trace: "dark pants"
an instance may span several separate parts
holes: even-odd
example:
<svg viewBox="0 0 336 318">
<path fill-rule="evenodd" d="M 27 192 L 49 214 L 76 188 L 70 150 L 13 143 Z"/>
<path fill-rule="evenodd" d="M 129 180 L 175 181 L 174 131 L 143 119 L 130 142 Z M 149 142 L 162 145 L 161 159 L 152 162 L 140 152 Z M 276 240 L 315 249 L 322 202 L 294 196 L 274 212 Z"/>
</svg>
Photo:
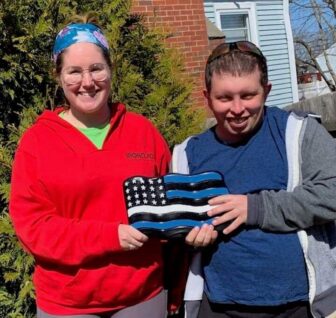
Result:
<svg viewBox="0 0 336 318">
<path fill-rule="evenodd" d="M 200 310 L 197 318 L 276 318 L 313 318 L 310 312 L 310 307 L 308 302 L 295 302 L 284 305 L 278 306 L 248 306 L 235 304 L 233 305 L 227 305 L 212 303 L 211 304 L 205 294 L 203 294 L 203 298 L 201 304 Z"/>
</svg>

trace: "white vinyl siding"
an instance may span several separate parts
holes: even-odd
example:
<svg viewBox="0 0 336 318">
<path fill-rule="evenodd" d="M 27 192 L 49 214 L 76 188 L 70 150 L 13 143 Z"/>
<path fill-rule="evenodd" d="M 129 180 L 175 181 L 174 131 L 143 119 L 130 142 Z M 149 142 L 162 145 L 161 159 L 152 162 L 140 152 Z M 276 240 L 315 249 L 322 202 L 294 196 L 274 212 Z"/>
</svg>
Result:
<svg viewBox="0 0 336 318">
<path fill-rule="evenodd" d="M 243 15 L 249 13 L 247 20 L 249 24 L 247 27 L 250 33 L 248 39 L 260 47 L 267 59 L 269 68 L 269 78 L 272 83 L 272 89 L 266 104 L 270 106 L 276 106 L 281 108 L 296 101 L 297 95 L 297 83 L 293 83 L 293 63 L 294 53 L 291 48 L 293 46 L 288 41 L 292 41 L 291 34 L 289 36 L 285 23 L 289 16 L 285 17 L 285 2 L 289 0 L 264 0 L 246 1 L 242 0 L 238 1 L 222 0 L 204 0 L 204 8 L 205 14 L 217 27 L 222 28 L 219 22 L 220 8 L 226 9 L 227 14 L 234 12 L 238 14 L 239 12 Z M 230 42 L 230 37 L 224 41 Z M 227 35 L 224 29 L 224 34 Z"/>
</svg>

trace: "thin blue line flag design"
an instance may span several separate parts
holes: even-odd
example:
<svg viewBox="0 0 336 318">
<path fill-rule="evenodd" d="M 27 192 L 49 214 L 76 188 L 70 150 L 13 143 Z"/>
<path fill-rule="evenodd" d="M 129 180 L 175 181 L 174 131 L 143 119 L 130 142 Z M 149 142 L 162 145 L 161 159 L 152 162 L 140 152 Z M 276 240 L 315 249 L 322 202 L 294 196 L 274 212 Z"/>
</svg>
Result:
<svg viewBox="0 0 336 318">
<path fill-rule="evenodd" d="M 128 213 L 129 222 L 132 226 L 149 235 L 158 235 L 164 237 L 176 237 L 186 235 L 194 226 L 202 226 L 203 223 L 211 224 L 212 218 L 208 218 L 207 211 L 212 208 L 208 205 L 208 200 L 219 195 L 228 194 L 222 175 L 214 171 L 191 175 L 175 174 L 168 174 L 162 177 L 152 178 L 137 176 L 127 179 L 124 183 L 124 189 L 125 201 Z"/>
</svg>

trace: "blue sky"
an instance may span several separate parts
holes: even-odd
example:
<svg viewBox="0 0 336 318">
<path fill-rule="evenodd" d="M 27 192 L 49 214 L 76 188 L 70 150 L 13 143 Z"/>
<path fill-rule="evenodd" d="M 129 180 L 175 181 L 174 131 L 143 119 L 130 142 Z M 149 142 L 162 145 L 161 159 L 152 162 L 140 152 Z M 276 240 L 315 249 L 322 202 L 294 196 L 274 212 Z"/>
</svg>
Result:
<svg viewBox="0 0 336 318">
<path fill-rule="evenodd" d="M 312 16 L 313 12 L 310 4 L 310 0 L 294 0 L 295 4 L 291 4 L 290 7 L 291 22 L 294 34 L 301 31 L 305 33 L 316 32 L 317 30 L 316 18 Z M 322 0 L 316 0 L 316 3 L 319 4 L 319 10 L 321 10 L 323 17 L 325 17 L 330 24 L 336 25 L 336 20 L 334 16 L 333 17 L 333 12 L 328 9 L 324 9 L 323 2 Z"/>
</svg>

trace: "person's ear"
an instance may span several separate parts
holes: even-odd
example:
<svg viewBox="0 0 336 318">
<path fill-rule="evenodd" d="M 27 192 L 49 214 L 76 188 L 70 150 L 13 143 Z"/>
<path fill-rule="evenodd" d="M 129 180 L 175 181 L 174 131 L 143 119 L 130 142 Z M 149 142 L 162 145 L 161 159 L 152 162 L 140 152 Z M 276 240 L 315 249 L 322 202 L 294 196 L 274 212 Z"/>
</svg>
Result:
<svg viewBox="0 0 336 318">
<path fill-rule="evenodd" d="M 272 84 L 273 83 L 269 82 L 265 85 L 264 86 L 264 96 L 265 102 L 272 88 Z"/>
<path fill-rule="evenodd" d="M 208 99 L 208 92 L 205 88 L 203 91 L 203 95 L 205 99 Z"/>
<path fill-rule="evenodd" d="M 210 92 L 206 89 L 203 90 L 203 94 L 205 101 L 206 105 L 212 110 L 212 105 L 210 96 Z"/>
</svg>

